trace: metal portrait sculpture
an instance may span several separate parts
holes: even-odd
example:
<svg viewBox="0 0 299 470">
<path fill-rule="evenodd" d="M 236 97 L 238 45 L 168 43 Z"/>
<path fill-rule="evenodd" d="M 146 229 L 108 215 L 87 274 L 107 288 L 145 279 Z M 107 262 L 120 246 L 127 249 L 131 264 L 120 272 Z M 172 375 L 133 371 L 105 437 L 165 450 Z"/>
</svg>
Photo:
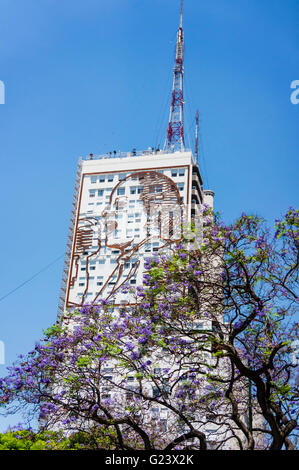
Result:
<svg viewBox="0 0 299 470">
<path fill-rule="evenodd" d="M 112 190 L 108 204 L 98 218 L 95 213 L 90 217 L 79 218 L 75 238 L 75 245 L 69 285 L 68 307 L 77 307 L 87 303 L 96 303 L 101 299 L 107 300 L 116 295 L 130 280 L 136 276 L 141 263 L 140 257 L 144 252 L 145 247 L 154 240 L 159 242 L 159 250 L 181 239 L 181 226 L 183 214 L 183 206 L 180 201 L 180 195 L 177 187 L 173 180 L 160 172 L 147 170 L 132 173 L 120 181 Z M 108 255 L 117 253 L 113 264 L 106 265 L 103 271 L 103 284 L 95 289 L 91 298 L 86 296 L 90 288 L 91 271 L 96 269 L 91 265 L 106 256 L 108 262 Z M 85 280 L 82 295 L 79 300 L 72 298 L 72 288 L 78 285 L 79 277 L 79 264 L 83 270 Z M 130 211 L 129 196 L 124 194 L 130 190 L 133 180 L 139 196 L 140 206 Z M 128 219 L 137 209 L 140 214 L 138 225 Z M 133 231 L 138 226 L 138 238 Z M 132 235 L 127 233 L 131 229 Z"/>
</svg>

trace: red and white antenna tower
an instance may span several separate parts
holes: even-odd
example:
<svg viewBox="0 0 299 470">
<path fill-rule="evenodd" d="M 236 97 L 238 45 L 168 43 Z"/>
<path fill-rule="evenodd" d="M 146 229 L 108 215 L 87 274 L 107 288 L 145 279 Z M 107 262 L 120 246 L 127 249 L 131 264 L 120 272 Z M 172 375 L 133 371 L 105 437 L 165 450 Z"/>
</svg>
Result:
<svg viewBox="0 0 299 470">
<path fill-rule="evenodd" d="M 184 103 L 183 96 L 183 78 L 184 68 L 183 64 L 184 60 L 184 34 L 182 25 L 183 21 L 183 0 L 181 0 L 180 19 L 180 25 L 177 33 L 176 50 L 174 72 L 172 92 L 169 121 L 165 145 L 165 149 L 171 151 L 184 151 L 185 149 L 184 135 L 183 118 L 183 107 Z"/>
</svg>

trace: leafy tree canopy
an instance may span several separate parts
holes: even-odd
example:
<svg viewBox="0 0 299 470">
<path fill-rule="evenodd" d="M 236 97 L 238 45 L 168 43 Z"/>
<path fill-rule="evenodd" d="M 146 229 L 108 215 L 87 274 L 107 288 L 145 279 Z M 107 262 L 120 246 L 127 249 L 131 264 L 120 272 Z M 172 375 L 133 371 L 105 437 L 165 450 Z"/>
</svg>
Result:
<svg viewBox="0 0 299 470">
<path fill-rule="evenodd" d="M 22 409 L 29 415 L 38 415 L 42 434 L 34 441 L 26 434 L 18 436 L 11 433 L 1 437 L 0 445 L 8 445 L 6 440 L 44 446 L 47 430 L 65 429 L 69 433 L 87 433 L 92 428 L 98 447 L 108 449 L 277 449 L 293 449 L 296 444 L 298 425 L 298 373 L 295 359 L 295 345 L 298 340 L 298 324 L 296 316 L 298 302 L 299 212 L 291 208 L 282 219 L 276 221 L 274 234 L 269 230 L 263 220 L 256 216 L 242 214 L 234 224 L 226 225 L 217 217 L 213 219 L 208 209 L 203 210 L 203 232 L 192 230 L 197 243 L 193 248 L 189 237 L 165 253 L 146 260 L 143 285 L 134 290 L 135 306 L 123 306 L 116 315 L 112 303 L 102 301 L 95 305 L 87 305 L 77 311 L 67 314 L 62 321 L 47 330 L 42 341 L 25 357 L 20 356 L 5 378 L 0 379 L 0 402 L 4 413 L 12 413 Z M 67 438 L 62 437 L 60 446 L 69 445 Z"/>
</svg>

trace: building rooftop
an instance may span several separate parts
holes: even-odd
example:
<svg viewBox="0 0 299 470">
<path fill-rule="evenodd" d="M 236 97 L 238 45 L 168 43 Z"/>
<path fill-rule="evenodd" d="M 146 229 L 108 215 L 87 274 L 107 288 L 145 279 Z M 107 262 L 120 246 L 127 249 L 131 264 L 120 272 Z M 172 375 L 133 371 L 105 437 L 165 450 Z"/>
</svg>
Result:
<svg viewBox="0 0 299 470">
<path fill-rule="evenodd" d="M 149 148 L 146 150 L 139 151 L 133 148 L 131 152 L 125 152 L 115 151 L 115 150 L 101 155 L 91 154 L 87 156 L 81 157 L 84 160 L 96 160 L 116 158 L 119 159 L 131 157 L 142 157 L 150 155 L 158 157 L 162 155 L 173 154 L 181 154 L 192 153 L 191 149 L 186 149 L 182 152 L 183 151 L 173 151 L 156 149 L 152 148 Z"/>
</svg>

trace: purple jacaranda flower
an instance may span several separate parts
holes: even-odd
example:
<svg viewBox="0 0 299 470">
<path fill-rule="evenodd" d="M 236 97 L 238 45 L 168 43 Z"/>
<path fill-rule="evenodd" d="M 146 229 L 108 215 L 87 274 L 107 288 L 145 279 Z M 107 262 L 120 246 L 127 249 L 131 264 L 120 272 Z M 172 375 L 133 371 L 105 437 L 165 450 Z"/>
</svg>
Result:
<svg viewBox="0 0 299 470">
<path fill-rule="evenodd" d="M 138 343 L 143 344 L 145 344 L 146 343 L 148 339 L 145 337 L 141 337 L 138 339 Z"/>
<path fill-rule="evenodd" d="M 92 412 L 96 411 L 99 407 L 99 405 L 98 404 L 94 404 L 91 409 L 91 413 Z"/>
<path fill-rule="evenodd" d="M 241 328 L 241 327 L 243 324 L 244 323 L 240 320 L 239 320 L 234 324 L 234 328 L 237 329 Z"/>
<path fill-rule="evenodd" d="M 181 250 L 179 249 L 184 249 L 184 245 L 182 243 L 178 243 L 175 247 L 176 249 Z"/>
<path fill-rule="evenodd" d="M 132 360 L 138 360 L 140 357 L 140 352 L 135 350 L 134 352 L 133 350 L 131 356 Z"/>
</svg>

